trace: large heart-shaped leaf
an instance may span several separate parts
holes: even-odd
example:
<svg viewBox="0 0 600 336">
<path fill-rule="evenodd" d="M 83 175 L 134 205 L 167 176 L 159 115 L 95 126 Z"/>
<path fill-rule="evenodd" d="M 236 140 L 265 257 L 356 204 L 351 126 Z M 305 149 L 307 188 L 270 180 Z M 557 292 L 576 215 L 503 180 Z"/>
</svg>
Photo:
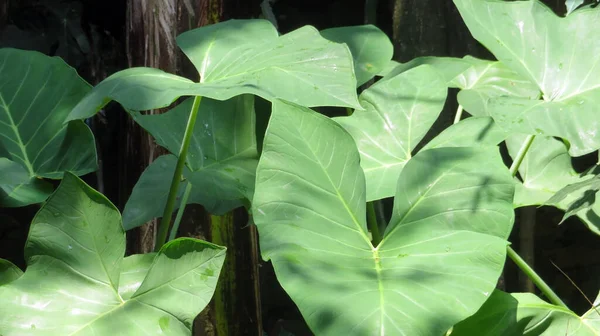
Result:
<svg viewBox="0 0 600 336">
<path fill-rule="evenodd" d="M 516 207 L 535 205 L 546 205 L 555 194 L 569 185 L 589 181 L 593 175 L 579 174 L 574 170 L 566 145 L 561 141 L 550 137 L 538 136 L 534 140 L 519 169 L 519 173 L 522 181 L 517 183 L 514 202 Z M 569 193 L 551 204 L 559 209 L 567 211 L 566 217 L 576 214 L 595 234 L 600 234 L 600 203 L 595 202 L 596 191 L 583 188 Z M 514 158 L 525 141 L 526 135 L 513 135 L 506 140 L 506 142 L 510 155 Z M 587 207 L 579 208 L 572 206 L 583 202 L 590 201 Z"/>
<path fill-rule="evenodd" d="M 194 64 L 200 75 L 200 83 L 155 69 L 145 68 L 134 68 L 121 71 L 109 77 L 99 84 L 72 112 L 68 119 L 80 119 L 90 117 L 111 100 L 115 100 L 126 108 L 139 111 L 168 106 L 180 96 L 201 96 L 223 100 L 245 93 L 255 94 L 269 100 L 279 98 L 307 106 L 343 106 L 360 108 L 356 95 L 356 80 L 353 68 L 352 56 L 347 46 L 324 39 L 314 27 L 306 26 L 280 37 L 270 22 L 265 20 L 230 20 L 183 33 L 177 39 L 177 43 Z"/>
<path fill-rule="evenodd" d="M 533 101 L 510 98 L 500 98 L 495 102 L 490 102 L 491 113 L 502 126 L 517 132 L 526 132 L 532 134 L 543 134 L 565 138 L 571 143 L 570 154 L 577 156 L 586 154 L 600 148 L 600 136 L 596 131 L 598 127 L 597 116 L 598 95 L 600 88 L 600 66 L 594 58 L 583 58 L 579 55 L 595 55 L 600 53 L 600 43 L 593 33 L 600 28 L 600 8 L 588 8 L 576 11 L 567 17 L 560 17 L 538 0 L 510 2 L 488 0 L 484 1 L 454 0 L 464 20 L 475 38 L 483 44 L 502 62 L 537 85 L 543 94 L 544 101 Z"/>
<path fill-rule="evenodd" d="M 74 175 L 66 174 L 62 183 L 37 214 L 32 223 L 25 250 L 28 267 L 21 277 L 0 287 L 0 335 L 106 335 L 110 334 L 137 335 L 159 334 L 170 335 L 191 335 L 192 320 L 206 305 L 213 294 L 225 254 L 225 249 L 199 240 L 186 238 L 168 242 L 154 257 L 149 265 L 149 258 L 131 257 L 122 263 L 125 250 L 125 236 L 118 211 L 106 198 L 92 189 Z M 144 276 L 133 274 L 145 271 Z M 119 286 L 122 279 L 125 287 Z"/>
<path fill-rule="evenodd" d="M 438 117 L 444 105 L 447 93 L 447 88 L 441 77 L 431 67 L 424 65 L 407 71 L 387 80 L 375 84 L 361 94 L 360 101 L 365 111 L 355 111 L 351 116 L 335 118 L 353 137 L 361 154 L 361 165 L 365 173 L 367 184 L 367 201 L 394 196 L 397 178 L 405 165 L 412 156 L 412 151 L 422 139 Z"/>
<path fill-rule="evenodd" d="M 600 317 L 597 308 L 593 308 L 581 317 L 567 309 L 547 303 L 533 294 L 527 293 L 510 294 L 496 290 L 476 314 L 455 326 L 450 336 L 469 336 L 473 335 L 490 336 L 508 336 L 519 335 L 538 336 L 547 335 L 596 336 L 600 333 L 600 329 L 596 322 Z"/>
<path fill-rule="evenodd" d="M 354 61 L 354 70 L 356 75 L 358 87 L 371 79 L 386 67 L 389 63 L 393 55 L 393 46 L 386 34 L 376 27 L 372 25 L 364 25 L 362 26 L 356 26 L 332 28 L 321 31 L 321 35 L 329 40 L 340 43 L 346 43 L 352 54 Z"/>
<path fill-rule="evenodd" d="M 308 109 L 282 102 L 275 102 L 257 173 L 257 182 L 252 211 L 260 234 L 261 250 L 264 258 L 272 260 L 278 280 L 297 305 L 314 333 L 320 335 L 442 335 L 454 324 L 475 312 L 492 292 L 503 266 L 506 248 L 505 238 L 510 231 L 513 219 L 512 201 L 513 185 L 512 180 L 496 149 L 458 148 L 433 149 L 417 154 L 405 167 L 398 182 L 393 218 L 380 245 L 375 247 L 371 244 L 366 224 L 364 174 L 359 164 L 360 158 L 352 138 L 338 125 L 327 118 Z"/>
<path fill-rule="evenodd" d="M 96 155 L 94 138 L 88 127 L 81 120 L 63 124 L 68 113 L 90 89 L 88 84 L 77 75 L 76 71 L 58 58 L 51 58 L 37 52 L 5 48 L 0 50 L 0 160 L 4 160 L 0 167 L 0 176 L 18 173 L 19 178 L 6 182 L 0 182 L 0 200 L 3 206 L 20 206 L 40 202 L 47 198 L 51 189 L 50 185 L 38 180 L 39 177 L 60 179 L 66 170 L 81 176 L 97 169 Z"/>
</svg>

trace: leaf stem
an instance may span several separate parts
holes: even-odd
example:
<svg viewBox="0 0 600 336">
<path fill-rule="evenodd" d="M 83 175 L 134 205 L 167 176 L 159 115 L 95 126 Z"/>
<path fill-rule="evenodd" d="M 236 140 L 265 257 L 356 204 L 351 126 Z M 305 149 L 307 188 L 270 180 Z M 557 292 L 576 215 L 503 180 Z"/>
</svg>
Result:
<svg viewBox="0 0 600 336">
<path fill-rule="evenodd" d="M 529 135 L 526 139 L 524 143 L 522 145 L 510 168 L 510 172 L 513 177 L 515 177 L 517 173 L 519 168 L 523 161 L 525 156 L 532 144 L 534 139 L 535 139 L 535 135 Z"/>
<path fill-rule="evenodd" d="M 459 104 L 455 115 L 454 121 L 453 123 L 455 124 L 459 122 L 461 120 L 463 111 L 464 110 L 462 105 Z"/>
<path fill-rule="evenodd" d="M 184 213 L 187 202 L 192 189 L 192 184 L 188 181 L 186 188 L 183 195 L 181 199 L 180 206 L 177 213 L 175 220 L 171 229 L 168 241 L 170 241 L 176 238 L 177 234 L 183 214 Z"/>
<path fill-rule="evenodd" d="M 536 286 L 553 304 L 569 309 L 567 306 L 541 277 L 529 266 L 525 260 L 521 258 L 511 246 L 507 246 L 507 254 L 513 261 L 527 276 Z M 529 135 L 519 150 L 510 168 L 510 172 L 513 177 L 515 177 L 519 168 L 523 161 L 535 138 L 535 135 Z"/>
<path fill-rule="evenodd" d="M 173 213 L 178 190 L 186 160 L 188 150 L 191 140 L 202 96 L 195 96 L 192 107 L 180 149 L 176 166 L 173 176 L 166 206 L 160 223 L 155 246 L 155 251 L 158 252 L 165 242 L 169 231 L 171 219 Z"/>
<path fill-rule="evenodd" d="M 379 225 L 376 214 L 374 206 L 374 202 L 367 202 L 367 223 L 368 227 L 371 232 L 372 236 L 372 242 L 374 247 L 378 246 L 381 241 L 381 235 L 379 229 Z"/>
<path fill-rule="evenodd" d="M 531 267 L 512 249 L 509 245 L 507 248 L 508 255 L 515 263 L 532 281 L 549 300 L 555 305 L 560 306 L 564 308 L 569 309 L 567 306 L 557 295 Z"/>
</svg>

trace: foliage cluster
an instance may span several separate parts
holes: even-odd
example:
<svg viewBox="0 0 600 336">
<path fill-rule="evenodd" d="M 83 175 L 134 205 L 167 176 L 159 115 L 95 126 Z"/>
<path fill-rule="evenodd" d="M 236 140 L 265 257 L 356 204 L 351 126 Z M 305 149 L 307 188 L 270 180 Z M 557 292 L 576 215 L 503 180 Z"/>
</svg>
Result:
<svg viewBox="0 0 600 336">
<path fill-rule="evenodd" d="M 510 2 L 491 0 L 453 0 L 474 37 L 491 51 L 497 60 L 424 57 L 402 64 L 391 61 L 393 48 L 386 35 L 373 26 L 344 27 L 320 31 L 307 26 L 281 36 L 267 20 L 232 20 L 180 34 L 176 42 L 199 71 L 199 82 L 151 68 L 131 68 L 116 73 L 92 88 L 60 59 L 15 49 L 0 49 L 0 204 L 8 207 L 44 202 L 33 221 L 25 250 L 28 266 L 24 273 L 8 261 L 0 261 L 0 335 L 69 335 L 144 334 L 189 335 L 193 318 L 205 307 L 214 292 L 226 248 L 191 238 L 175 238 L 185 205 L 197 202 L 216 215 L 244 205 L 258 228 L 263 259 L 272 261 L 277 277 L 316 335 L 596 335 L 600 333 L 598 299 L 582 317 L 573 312 L 515 252 L 507 240 L 514 224 L 514 208 L 549 203 L 583 220 L 593 234 L 600 234 L 595 197 L 598 191 L 597 166 L 582 174 L 575 173 L 570 158 L 596 152 L 600 147 L 597 110 L 600 100 L 600 68 L 594 56 L 600 53 L 600 44 L 593 35 L 600 19 L 600 10 L 589 5 L 560 18 L 537 0 Z M 76 177 L 96 170 L 94 137 L 82 120 L 92 116 L 110 101 L 118 101 L 131 117 L 171 153 L 155 160 L 142 175 L 121 215 L 107 199 Z M 125 232 L 155 217 L 162 217 L 155 253 L 125 257 Z M 507 256 L 514 260 L 551 303 L 526 293 L 506 293 L 495 289 Z M 421 143 L 443 108 L 449 88 L 459 89 L 456 123 L 427 143 Z M 271 111 L 266 132 L 257 131 L 255 95 L 270 101 Z M 392 218 L 385 224 L 374 213 L 374 203 L 393 196 Z M 329 118 L 310 109 L 321 106 L 342 107 L 350 110 L 349 116 Z M 187 97 L 163 115 L 146 115 L 141 112 L 169 106 L 182 97 Z M 509 168 L 504 164 L 499 148 L 504 142 L 513 161 Z M 63 179 L 56 191 L 45 179 Z M 376 77 L 378 81 L 358 94 L 358 88 Z M 179 208 L 173 226 L 172 215 Z"/>
</svg>

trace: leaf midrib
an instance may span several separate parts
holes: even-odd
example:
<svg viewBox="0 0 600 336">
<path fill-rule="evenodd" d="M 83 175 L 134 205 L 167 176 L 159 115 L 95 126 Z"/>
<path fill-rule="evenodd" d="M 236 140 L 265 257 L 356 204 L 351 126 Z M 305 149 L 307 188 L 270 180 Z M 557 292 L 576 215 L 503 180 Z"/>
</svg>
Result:
<svg viewBox="0 0 600 336">
<path fill-rule="evenodd" d="M 34 177 L 34 171 L 27 153 L 25 145 L 23 141 L 20 136 L 20 132 L 19 132 L 16 124 L 10 113 L 10 107 L 6 103 L 2 94 L 0 92 L 0 103 L 6 112 L 6 114 L 10 123 L 9 127 L 10 126 L 15 134 L 17 142 L 16 143 L 19 147 L 23 156 L 23 163 L 27 169 L 30 176 Z M 28 70 L 27 74 L 30 71 Z M 25 81 L 23 80 L 22 84 Z M 27 76 L 26 74 L 24 78 Z"/>
<path fill-rule="evenodd" d="M 380 304 L 380 329 L 379 333 L 381 336 L 385 335 L 384 315 L 385 316 L 383 279 L 381 274 L 382 268 L 381 261 L 379 254 L 378 247 L 374 247 L 371 241 L 366 234 L 352 211 L 350 209 L 345 199 L 340 192 L 331 178 L 327 170 L 310 145 L 310 143 L 304 136 L 303 132 L 296 132 L 299 137 L 307 144 L 307 147 L 315 160 L 318 163 L 329 182 L 335 191 L 339 199 L 348 213 L 351 217 L 358 230 L 357 230 L 366 241 L 369 246 L 371 246 L 372 259 L 375 265 L 375 269 L 377 276 L 377 280 Z M 350 136 L 350 141 L 355 141 L 351 138 Z M 337 126 L 343 129 L 342 127 L 335 124 Z"/>
</svg>

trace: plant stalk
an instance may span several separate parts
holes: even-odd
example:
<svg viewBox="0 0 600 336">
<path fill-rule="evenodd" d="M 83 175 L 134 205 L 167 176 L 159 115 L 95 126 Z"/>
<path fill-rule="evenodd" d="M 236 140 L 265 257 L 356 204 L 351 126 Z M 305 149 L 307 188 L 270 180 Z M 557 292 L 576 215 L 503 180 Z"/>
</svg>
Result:
<svg viewBox="0 0 600 336">
<path fill-rule="evenodd" d="M 155 251 L 158 252 L 165 242 L 169 231 L 172 216 L 174 209 L 180 182 L 185 164 L 187 153 L 191 140 L 202 96 L 196 96 L 194 99 L 193 104 L 188 121 L 179 153 L 175 171 L 173 175 L 167 202 L 159 227 L 159 229 L 155 246 Z"/>
<path fill-rule="evenodd" d="M 186 186 L 186 188 L 183 195 L 181 199 L 180 206 L 177 213 L 175 220 L 171 229 L 168 241 L 170 241 L 176 238 L 177 234 L 183 214 L 184 213 L 187 202 L 192 189 L 192 185 L 189 181 Z"/>
<path fill-rule="evenodd" d="M 564 308 L 569 309 L 567 306 L 556 294 L 532 268 L 512 249 L 512 247 L 508 246 L 507 249 L 509 257 L 513 260 L 518 267 L 525 273 L 548 299 L 555 305 L 560 306 Z"/>
<path fill-rule="evenodd" d="M 525 156 L 532 144 L 534 139 L 535 139 L 535 135 L 529 135 L 526 139 L 524 143 L 522 145 L 510 168 L 510 173 L 514 178 L 517 174 L 518 170 L 523 161 Z"/>
<path fill-rule="evenodd" d="M 459 122 L 461 120 L 463 111 L 464 110 L 462 105 L 459 104 L 459 105 L 456 112 L 454 121 L 453 123 L 455 124 Z"/>
<path fill-rule="evenodd" d="M 549 299 L 551 303 L 564 308 L 569 309 L 567 306 L 541 277 L 528 265 L 526 261 L 522 259 L 512 247 L 508 245 L 507 250 L 507 254 L 515 263 L 529 278 L 544 295 Z M 510 168 L 510 172 L 513 177 L 515 177 L 519 168 L 523 161 L 535 138 L 535 135 L 529 135 L 524 142 Z"/>
<path fill-rule="evenodd" d="M 381 235 L 379 229 L 379 224 L 377 218 L 376 212 L 375 211 L 374 202 L 367 202 L 367 223 L 368 227 L 371 232 L 372 236 L 372 243 L 374 247 L 378 246 L 381 241 Z"/>
</svg>

